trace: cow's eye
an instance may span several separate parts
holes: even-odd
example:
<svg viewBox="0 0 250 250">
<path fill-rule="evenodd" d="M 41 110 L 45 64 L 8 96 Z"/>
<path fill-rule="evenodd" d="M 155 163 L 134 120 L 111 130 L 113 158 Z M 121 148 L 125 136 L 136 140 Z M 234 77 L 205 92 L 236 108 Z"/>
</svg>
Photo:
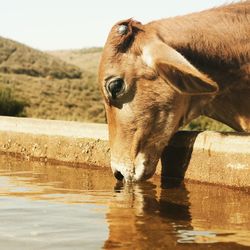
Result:
<svg viewBox="0 0 250 250">
<path fill-rule="evenodd" d="M 123 79 L 119 78 L 109 82 L 106 87 L 107 90 L 114 100 L 124 89 L 124 83 Z"/>
</svg>

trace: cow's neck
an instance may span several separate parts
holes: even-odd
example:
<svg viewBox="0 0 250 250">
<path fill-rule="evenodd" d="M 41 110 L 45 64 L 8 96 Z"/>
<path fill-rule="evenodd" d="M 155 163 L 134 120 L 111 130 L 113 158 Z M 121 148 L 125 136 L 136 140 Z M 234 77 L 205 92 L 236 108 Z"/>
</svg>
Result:
<svg viewBox="0 0 250 250">
<path fill-rule="evenodd" d="M 228 125 L 233 128 L 237 131 L 246 131 L 250 132 L 250 88 L 242 90 L 238 89 L 229 89 L 228 92 L 217 96 L 202 109 L 202 113 L 207 116 L 222 122 Z"/>
<path fill-rule="evenodd" d="M 228 125 L 238 131 L 250 131 L 250 102 L 249 100 L 250 94 L 249 73 L 250 69 L 247 57 L 247 47 L 241 46 L 243 42 L 241 37 L 237 38 L 238 44 L 234 44 L 234 51 L 230 50 L 231 36 L 229 35 L 223 37 L 221 33 L 224 28 L 223 23 L 220 27 L 220 21 L 230 20 L 230 16 L 223 20 L 223 12 L 213 13 L 213 19 L 209 18 L 209 11 L 205 11 L 200 13 L 179 17 L 162 20 L 150 23 L 151 27 L 156 30 L 161 39 L 169 45 L 174 48 L 183 55 L 196 67 L 201 71 L 205 73 L 218 83 L 220 90 L 218 94 L 212 98 L 208 96 L 196 97 L 190 97 L 189 106 L 184 121 L 188 122 L 194 118 L 202 114 L 211 117 Z M 237 30 L 240 26 L 235 23 L 228 26 L 233 34 L 238 34 Z M 235 15 L 232 10 L 232 17 Z"/>
<path fill-rule="evenodd" d="M 250 73 L 249 60 L 249 43 L 246 42 L 249 36 L 249 15 L 247 13 L 246 5 L 237 4 L 209 10 L 184 16 L 159 20 L 148 24 L 148 26 L 155 30 L 160 38 L 183 55 L 196 67 L 201 71 L 209 75 L 213 80 L 217 82 L 221 90 L 230 88 L 234 88 L 235 82 L 241 81 L 244 89 L 247 80 L 245 76 Z"/>
<path fill-rule="evenodd" d="M 181 126 L 185 125 L 194 119 L 201 115 L 204 115 L 226 124 L 237 131 L 245 132 L 250 132 L 250 88 L 243 91 L 232 90 L 228 90 L 228 94 L 225 93 L 214 96 L 192 96 L 188 97 L 183 95 L 183 98 L 187 98 L 187 104 L 180 125 Z"/>
</svg>

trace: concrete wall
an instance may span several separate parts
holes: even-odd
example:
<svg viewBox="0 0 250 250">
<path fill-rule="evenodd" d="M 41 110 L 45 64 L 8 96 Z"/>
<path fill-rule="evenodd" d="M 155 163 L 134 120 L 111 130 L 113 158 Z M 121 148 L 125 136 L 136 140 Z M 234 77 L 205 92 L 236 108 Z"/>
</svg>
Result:
<svg viewBox="0 0 250 250">
<path fill-rule="evenodd" d="M 97 124 L 57 121 L 22 118 L 0 117 L 0 153 L 8 154 L 28 160 L 37 160 L 45 162 L 61 162 L 75 166 L 93 165 L 101 167 L 110 167 L 110 152 L 108 144 L 108 139 L 107 126 L 103 124 Z M 162 174 L 163 177 L 171 177 L 179 179 L 187 179 L 209 183 L 238 187 L 250 188 L 250 134 L 242 133 L 193 132 L 185 132 L 183 131 L 176 134 L 167 148 L 163 152 L 161 161 L 157 170 L 157 174 Z"/>
</svg>

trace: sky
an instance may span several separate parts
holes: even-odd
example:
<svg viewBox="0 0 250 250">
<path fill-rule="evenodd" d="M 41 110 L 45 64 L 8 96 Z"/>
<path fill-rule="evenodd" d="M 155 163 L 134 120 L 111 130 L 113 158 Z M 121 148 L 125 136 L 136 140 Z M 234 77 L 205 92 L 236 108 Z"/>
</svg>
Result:
<svg viewBox="0 0 250 250">
<path fill-rule="evenodd" d="M 15 40 L 37 49 L 44 50 L 78 49 L 86 47 L 103 46 L 107 37 L 109 30 L 117 21 L 133 17 L 135 19 L 143 23 L 162 18 L 186 14 L 221 5 L 230 2 L 227 0 L 133 0 L 127 0 L 123 1 L 119 0 L 0 0 L 0 36 Z"/>
</svg>

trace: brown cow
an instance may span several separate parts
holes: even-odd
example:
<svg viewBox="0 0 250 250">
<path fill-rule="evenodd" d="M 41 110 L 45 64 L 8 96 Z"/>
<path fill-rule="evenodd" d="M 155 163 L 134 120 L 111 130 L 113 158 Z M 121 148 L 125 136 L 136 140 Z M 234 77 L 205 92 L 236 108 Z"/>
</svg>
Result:
<svg viewBox="0 0 250 250">
<path fill-rule="evenodd" d="M 152 22 L 144 25 L 131 19 L 119 22 L 112 28 L 104 48 L 99 70 L 99 81 L 102 93 L 104 97 L 109 129 L 111 152 L 111 166 L 116 178 L 134 181 L 149 179 L 153 174 L 162 151 L 174 133 L 182 126 L 202 114 L 223 122 L 238 131 L 250 131 L 250 83 L 249 79 L 250 67 L 250 0 L 180 17 L 170 18 Z"/>
</svg>

